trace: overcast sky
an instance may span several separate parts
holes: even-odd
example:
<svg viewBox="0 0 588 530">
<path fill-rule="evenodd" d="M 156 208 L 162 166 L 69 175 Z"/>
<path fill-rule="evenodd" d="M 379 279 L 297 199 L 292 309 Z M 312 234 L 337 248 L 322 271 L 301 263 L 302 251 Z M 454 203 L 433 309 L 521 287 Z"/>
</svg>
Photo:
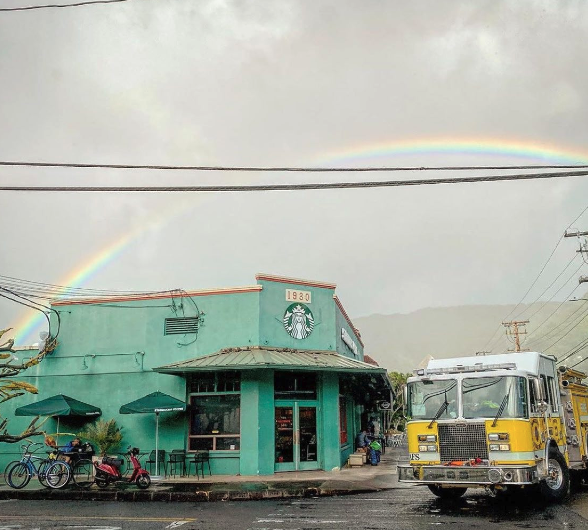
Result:
<svg viewBox="0 0 588 530">
<path fill-rule="evenodd" d="M 584 1 L 311 1 L 131 0 L 121 3 L 72 8 L 0 13 L 0 160 L 150 164 L 287 165 L 465 165 L 588 162 L 588 4 Z M 360 190 L 185 195 L 0 193 L 0 274 L 41 282 L 61 284 L 122 238 L 127 239 L 122 251 L 106 261 L 81 285 L 88 288 L 154 290 L 181 288 L 188 290 L 252 284 L 257 271 L 333 282 L 350 316 L 411 311 L 424 307 L 519 302 L 567 226 L 588 204 L 588 176 L 574 179 Z M 0 168 L 0 182 L 5 185 L 111 185 L 288 182 L 366 178 L 349 174 L 322 175 L 201 173 L 17 168 Z M 533 293 L 540 294 L 575 254 L 576 241 L 563 241 Z M 478 154 L 456 147 L 451 154 L 425 148 L 416 153 L 397 148 L 400 144 L 417 146 L 435 142 L 448 146 L 469 142 L 502 147 L 502 152 Z M 0 304 L 0 328 L 21 323 L 26 309 L 3 300 Z M 407 174 L 368 174 L 369 179 L 412 178 Z M 32 5 L 42 0 L 6 0 L 4 6 Z M 524 157 L 525 146 L 551 156 Z M 588 229 L 588 213 L 578 221 L 577 228 Z M 380 156 L 366 154 L 380 145 Z M 507 149 L 518 144 L 520 156 Z M 30 344 L 36 336 L 18 337 Z"/>
</svg>

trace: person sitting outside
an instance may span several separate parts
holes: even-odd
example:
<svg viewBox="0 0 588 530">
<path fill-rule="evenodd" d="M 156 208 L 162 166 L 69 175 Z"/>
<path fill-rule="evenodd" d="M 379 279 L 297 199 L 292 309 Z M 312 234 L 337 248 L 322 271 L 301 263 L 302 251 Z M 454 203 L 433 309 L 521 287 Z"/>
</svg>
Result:
<svg viewBox="0 0 588 530">
<path fill-rule="evenodd" d="M 76 453 L 81 452 L 82 448 L 81 447 L 81 442 L 80 438 L 76 437 L 65 445 L 62 450 L 64 454 L 64 458 L 66 463 L 70 463 L 72 459 L 72 454 Z"/>
<path fill-rule="evenodd" d="M 367 453 L 369 444 L 370 442 L 368 438 L 367 429 L 363 427 L 356 437 L 356 449 L 360 450 Z"/>
</svg>

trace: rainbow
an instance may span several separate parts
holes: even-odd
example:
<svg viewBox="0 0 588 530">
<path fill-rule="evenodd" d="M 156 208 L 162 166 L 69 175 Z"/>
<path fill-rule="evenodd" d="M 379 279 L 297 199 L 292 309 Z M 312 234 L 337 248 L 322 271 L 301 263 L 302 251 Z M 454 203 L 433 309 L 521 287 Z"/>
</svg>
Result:
<svg viewBox="0 0 588 530">
<path fill-rule="evenodd" d="M 527 142 L 516 140 L 492 139 L 483 138 L 475 139 L 436 138 L 398 141 L 388 141 L 356 145 L 342 150 L 323 153 L 314 158 L 314 165 L 340 165 L 358 162 L 405 156 L 442 155 L 472 155 L 485 158 L 496 157 L 520 159 L 539 164 L 588 164 L 588 151 L 576 151 L 550 144 L 539 142 Z M 181 206 L 176 201 L 170 210 L 162 212 L 145 223 L 140 224 L 93 254 L 60 280 L 59 285 L 71 287 L 79 287 L 85 284 L 129 248 L 142 234 L 179 216 L 194 206 L 194 201 L 185 201 Z M 25 312 L 20 319 L 10 326 L 15 330 L 15 340 L 17 344 L 32 339 L 33 331 L 40 326 L 43 318 L 40 313 L 34 311 Z"/>
<path fill-rule="evenodd" d="M 97 251 L 58 281 L 58 285 L 71 288 L 79 287 L 85 284 L 126 251 L 130 248 L 131 244 L 139 239 L 141 235 L 168 222 L 192 209 L 195 203 L 194 199 L 181 202 L 174 201 L 170 207 L 162 210 L 155 216 L 151 216 L 144 222 L 138 223 L 128 231 Z M 23 344 L 27 341 L 36 342 L 33 334 L 45 320 L 42 314 L 36 310 L 24 311 L 20 319 L 10 326 L 14 331 L 15 344 Z"/>
<path fill-rule="evenodd" d="M 356 145 L 343 150 L 324 153 L 315 159 L 316 164 L 346 164 L 359 161 L 371 161 L 379 159 L 397 157 L 404 155 L 472 155 L 484 157 L 506 157 L 527 160 L 535 163 L 572 164 L 588 164 L 588 151 L 575 151 L 540 142 L 524 142 L 516 140 L 482 139 L 463 139 L 437 138 L 422 140 L 390 141 Z"/>
</svg>

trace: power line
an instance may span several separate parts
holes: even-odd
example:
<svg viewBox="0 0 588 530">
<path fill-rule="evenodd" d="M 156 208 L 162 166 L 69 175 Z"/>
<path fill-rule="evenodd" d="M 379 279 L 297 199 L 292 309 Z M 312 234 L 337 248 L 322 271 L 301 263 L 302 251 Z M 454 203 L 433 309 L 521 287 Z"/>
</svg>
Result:
<svg viewBox="0 0 588 530">
<path fill-rule="evenodd" d="M 244 185 L 216 185 L 194 186 L 130 186 L 126 187 L 114 186 L 1 186 L 0 191 L 33 192 L 188 192 L 248 192 L 271 191 L 300 191 L 338 189 L 352 189 L 415 186 L 443 184 L 457 184 L 486 182 L 564 178 L 584 176 L 588 175 L 588 171 L 539 173 L 448 178 L 382 181 L 319 183 L 278 184 Z"/>
<path fill-rule="evenodd" d="M 49 4 L 33 6 L 25 6 L 9 8 L 0 8 L 0 12 L 5 12 L 26 11 L 43 9 L 58 8 L 67 8 L 87 6 L 90 5 L 102 4 L 121 3 L 129 0 L 88 0 L 88 1 L 66 4 Z"/>
<path fill-rule="evenodd" d="M 576 253 L 571 259 L 566 266 L 558 275 L 546 289 L 532 302 L 527 307 L 517 314 L 514 318 L 517 319 L 527 311 L 535 304 L 540 300 L 542 296 L 546 294 L 546 293 L 557 281 L 565 272 L 573 262 L 578 256 Z M 569 282 L 571 278 L 569 278 L 566 282 L 546 303 L 552 300 L 555 295 L 560 291 L 563 286 Z M 529 319 L 536 314 L 537 311 L 527 318 Z M 544 304 L 539 310 L 546 305 Z"/>
<path fill-rule="evenodd" d="M 585 339 L 567 351 L 562 354 L 565 356 L 560 359 L 558 359 L 557 363 L 560 364 L 583 349 L 584 348 L 588 346 L 588 339 Z"/>
<path fill-rule="evenodd" d="M 555 331 L 565 324 L 577 314 L 581 310 L 585 309 L 585 304 L 579 304 L 578 308 L 572 313 L 554 327 L 544 334 L 530 341 L 529 345 L 539 343 L 537 342 L 546 340 L 549 336 L 553 335 Z"/>
<path fill-rule="evenodd" d="M 569 330 L 549 346 L 542 351 L 546 351 L 550 349 L 567 336 L 588 317 L 588 311 L 586 311 L 580 316 L 582 316 Z"/>
<path fill-rule="evenodd" d="M 540 311 L 550 302 L 555 298 L 555 297 L 576 275 L 584 265 L 582 262 L 580 265 L 562 285 L 559 289 L 554 292 L 548 300 L 547 300 L 537 309 L 530 315 L 526 319 L 530 319 L 536 315 Z M 571 262 L 566 267 L 562 273 L 566 271 Z M 560 274 L 556 280 L 562 275 Z M 539 328 L 536 328 L 535 330 L 535 331 Z"/>
<path fill-rule="evenodd" d="M 0 286 L 7 286 L 13 289 L 32 296 L 41 294 L 54 295 L 53 297 L 47 299 L 52 299 L 58 296 L 76 297 L 101 296 L 122 296 L 145 295 L 156 295 L 170 292 L 170 290 L 158 291 L 141 291 L 93 289 L 44 283 L 21 279 L 13 277 L 0 275 Z M 43 298 L 41 295 L 36 297 Z"/>
<path fill-rule="evenodd" d="M 563 305 L 567 302 L 569 298 L 575 291 L 579 286 L 579 284 L 578 283 L 566 297 L 566 299 L 559 304 L 534 330 L 529 333 L 529 337 L 537 332 L 537 330 L 541 328 L 546 322 L 556 314 Z"/>
<path fill-rule="evenodd" d="M 563 235 L 558 240 L 555 246 L 536 277 L 533 281 L 528 289 L 520 300 L 515 306 L 502 320 L 505 321 L 512 315 L 523 302 L 535 285 L 541 276 L 557 250 L 560 244 L 563 240 L 568 229 L 588 211 L 588 206 L 586 206 L 580 213 L 566 228 Z M 494 343 L 494 338 L 498 332 L 502 329 L 502 324 L 499 324 L 483 348 L 485 351 L 491 343 Z"/>
<path fill-rule="evenodd" d="M 260 172 L 379 172 L 406 171 L 450 171 L 473 170 L 524 170 L 547 169 L 587 169 L 588 165 L 513 165 L 491 166 L 379 166 L 357 167 L 312 167 L 290 166 L 216 166 L 184 165 L 153 165 L 119 164 L 81 163 L 51 162 L 9 161 L 0 161 L 0 166 L 27 167 L 49 167 L 70 168 L 127 169 L 163 170 L 186 171 L 229 171 Z"/>
</svg>

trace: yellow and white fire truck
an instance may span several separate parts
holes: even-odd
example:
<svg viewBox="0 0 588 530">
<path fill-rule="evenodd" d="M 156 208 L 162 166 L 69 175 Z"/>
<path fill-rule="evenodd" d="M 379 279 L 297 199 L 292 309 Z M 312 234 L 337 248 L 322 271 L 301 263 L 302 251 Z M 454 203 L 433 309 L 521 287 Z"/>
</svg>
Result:
<svg viewBox="0 0 588 530">
<path fill-rule="evenodd" d="M 588 464 L 588 386 L 581 381 L 587 374 L 563 367 L 556 368 L 556 358 L 536 352 L 515 353 L 446 359 L 431 359 L 426 367 L 415 371 L 408 381 L 405 396 L 409 421 L 407 425 L 409 465 L 398 465 L 399 481 L 427 485 L 434 494 L 443 498 L 455 498 L 464 494 L 467 488 L 485 488 L 491 492 L 538 486 L 545 497 L 553 502 L 566 497 L 571 482 L 583 480 Z"/>
</svg>

